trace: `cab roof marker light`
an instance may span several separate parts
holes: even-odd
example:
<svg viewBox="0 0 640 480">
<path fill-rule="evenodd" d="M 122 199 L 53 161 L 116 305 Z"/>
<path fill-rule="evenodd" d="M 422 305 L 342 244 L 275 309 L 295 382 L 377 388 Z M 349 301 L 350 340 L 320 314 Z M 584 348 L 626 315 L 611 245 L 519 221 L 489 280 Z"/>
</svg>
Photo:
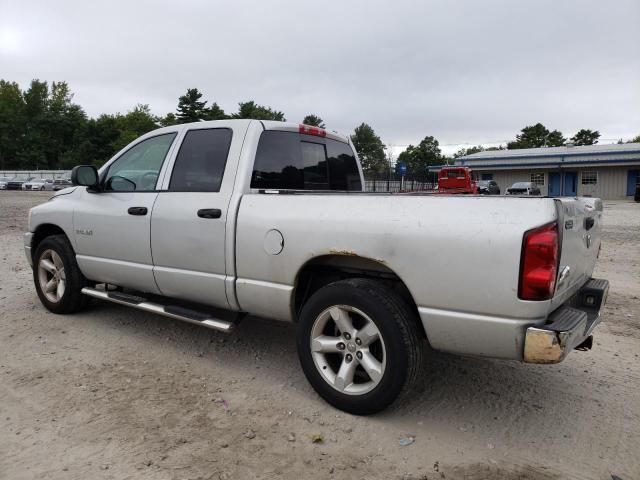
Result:
<svg viewBox="0 0 640 480">
<path fill-rule="evenodd" d="M 326 137 L 327 134 L 325 130 L 318 127 L 306 125 L 304 124 L 299 124 L 299 133 L 309 135 L 321 137 Z"/>
</svg>

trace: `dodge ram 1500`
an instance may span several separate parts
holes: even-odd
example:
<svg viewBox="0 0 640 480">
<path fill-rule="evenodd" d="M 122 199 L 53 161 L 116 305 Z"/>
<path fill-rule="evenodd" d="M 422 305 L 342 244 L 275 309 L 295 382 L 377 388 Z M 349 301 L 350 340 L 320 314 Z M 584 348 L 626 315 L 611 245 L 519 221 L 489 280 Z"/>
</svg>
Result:
<svg viewBox="0 0 640 480">
<path fill-rule="evenodd" d="M 363 173 L 349 138 L 307 125 L 251 120 L 227 120 L 170 126 L 146 134 L 120 151 L 100 169 L 85 165 L 73 168 L 73 186 L 56 193 L 48 202 L 31 209 L 25 248 L 40 301 L 52 312 L 66 314 L 84 309 L 91 297 L 228 332 L 246 314 L 296 323 L 298 356 L 305 375 L 320 396 L 338 408 L 357 414 L 370 414 L 386 408 L 419 374 L 424 349 L 541 363 L 559 363 L 573 348 L 588 349 L 608 290 L 608 281 L 591 278 L 600 246 L 601 200 L 590 198 L 532 198 L 462 195 L 414 195 L 363 193 Z"/>
</svg>

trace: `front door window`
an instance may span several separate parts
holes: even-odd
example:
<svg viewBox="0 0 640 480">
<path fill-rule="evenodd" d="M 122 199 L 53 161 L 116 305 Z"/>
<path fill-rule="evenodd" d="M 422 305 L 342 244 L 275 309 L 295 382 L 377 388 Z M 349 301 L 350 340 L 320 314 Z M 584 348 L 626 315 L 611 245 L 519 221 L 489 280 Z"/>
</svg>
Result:
<svg viewBox="0 0 640 480">
<path fill-rule="evenodd" d="M 128 191 L 154 191 L 161 167 L 177 133 L 174 132 L 149 138 L 135 145 L 124 153 L 110 166 L 103 183 L 105 191 L 119 192 Z"/>
</svg>

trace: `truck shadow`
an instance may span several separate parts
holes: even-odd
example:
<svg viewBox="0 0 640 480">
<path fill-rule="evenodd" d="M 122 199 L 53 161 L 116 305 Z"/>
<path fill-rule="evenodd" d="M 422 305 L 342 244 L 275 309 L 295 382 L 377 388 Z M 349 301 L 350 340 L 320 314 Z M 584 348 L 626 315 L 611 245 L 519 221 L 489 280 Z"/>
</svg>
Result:
<svg viewBox="0 0 640 480">
<path fill-rule="evenodd" d="M 593 408 L 581 408 L 580 402 L 599 404 L 599 400 L 592 394 L 593 384 L 598 381 L 585 372 L 585 362 L 570 358 L 564 364 L 550 366 L 528 365 L 517 362 L 457 356 L 431 351 L 426 355 L 421 376 L 414 388 L 388 410 L 368 418 L 376 422 L 403 424 L 414 430 L 423 425 L 470 435 L 488 431 L 498 434 L 509 431 L 523 445 L 542 444 L 551 437 L 572 438 L 597 426 L 597 419 L 592 418 Z M 308 384 L 299 366 L 295 344 L 295 325 L 248 317 L 229 335 L 181 322 L 117 306 L 95 302 L 89 315 L 82 315 L 81 323 L 89 321 L 119 329 L 123 335 L 143 336 L 146 347 L 151 348 L 156 343 L 187 355 L 228 366 L 236 372 L 245 371 L 249 374 L 259 368 L 260 376 L 283 388 L 295 390 L 296 394 L 308 399 L 309 407 L 333 411 L 315 393 Z"/>
</svg>

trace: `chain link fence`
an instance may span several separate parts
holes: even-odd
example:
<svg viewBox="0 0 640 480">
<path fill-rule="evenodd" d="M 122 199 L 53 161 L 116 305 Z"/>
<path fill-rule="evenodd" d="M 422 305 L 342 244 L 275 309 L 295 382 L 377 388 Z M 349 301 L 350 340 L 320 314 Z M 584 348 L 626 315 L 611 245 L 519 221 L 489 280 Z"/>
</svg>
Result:
<svg viewBox="0 0 640 480">
<path fill-rule="evenodd" d="M 418 176 L 410 175 L 405 175 L 404 178 L 400 175 L 395 173 L 378 175 L 365 174 L 365 191 L 370 192 L 390 192 L 413 191 L 432 191 L 437 189 L 437 175 L 429 173 L 425 175 Z"/>
<path fill-rule="evenodd" d="M 43 179 L 49 179 L 53 180 L 60 179 L 69 179 L 71 175 L 71 170 L 35 170 L 0 170 L 0 177 L 15 178 L 19 180 L 26 180 L 30 178 Z"/>
</svg>

